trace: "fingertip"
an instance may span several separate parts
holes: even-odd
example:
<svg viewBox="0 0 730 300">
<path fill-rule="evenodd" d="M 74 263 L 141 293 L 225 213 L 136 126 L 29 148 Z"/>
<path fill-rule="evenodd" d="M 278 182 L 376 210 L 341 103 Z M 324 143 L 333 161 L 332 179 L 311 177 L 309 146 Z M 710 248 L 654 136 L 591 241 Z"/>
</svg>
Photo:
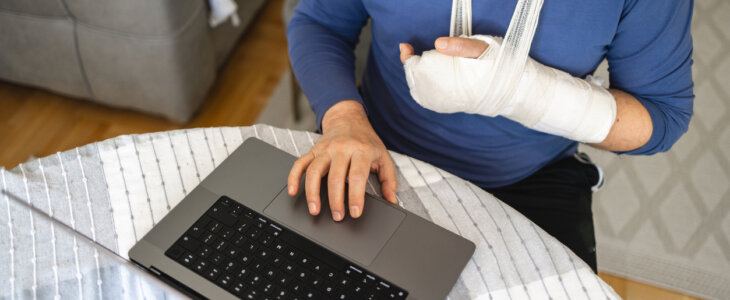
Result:
<svg viewBox="0 0 730 300">
<path fill-rule="evenodd" d="M 343 218 L 343 216 L 341 212 L 334 210 L 336 211 L 332 211 L 332 214 L 333 220 L 338 222 L 342 220 Z"/>
<path fill-rule="evenodd" d="M 314 202 L 309 202 L 308 204 L 308 208 L 311 215 L 315 216 L 318 215 L 319 211 L 317 204 Z"/>
<path fill-rule="evenodd" d="M 352 205 L 350 208 L 350 216 L 353 218 L 359 218 L 361 215 L 361 210 L 359 206 L 357 205 Z"/>
<path fill-rule="evenodd" d="M 436 39 L 435 44 L 435 48 L 440 50 L 444 50 L 448 48 L 448 39 L 444 37 L 439 37 L 441 38 Z"/>
</svg>

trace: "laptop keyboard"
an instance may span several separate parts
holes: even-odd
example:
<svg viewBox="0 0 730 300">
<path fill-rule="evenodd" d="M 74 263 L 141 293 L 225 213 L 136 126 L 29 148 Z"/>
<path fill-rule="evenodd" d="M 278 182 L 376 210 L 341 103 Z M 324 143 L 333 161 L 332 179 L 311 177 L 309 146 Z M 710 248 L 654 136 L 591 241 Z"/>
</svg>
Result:
<svg viewBox="0 0 730 300">
<path fill-rule="evenodd" d="M 408 293 L 402 289 L 316 244 L 298 234 L 279 225 L 268 218 L 251 210 L 224 195 L 166 251 L 165 255 L 242 299 L 405 299 Z"/>
</svg>

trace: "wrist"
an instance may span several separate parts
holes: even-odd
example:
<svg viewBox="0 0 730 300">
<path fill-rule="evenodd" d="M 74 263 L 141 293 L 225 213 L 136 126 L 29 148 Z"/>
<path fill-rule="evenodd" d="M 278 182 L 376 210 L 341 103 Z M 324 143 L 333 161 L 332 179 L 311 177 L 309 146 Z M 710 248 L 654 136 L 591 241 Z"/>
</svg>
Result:
<svg viewBox="0 0 730 300">
<path fill-rule="evenodd" d="M 321 126 L 324 134 L 329 128 L 336 127 L 338 123 L 367 120 L 366 112 L 362 104 L 355 100 L 343 100 L 335 104 L 326 111 L 323 117 Z"/>
</svg>

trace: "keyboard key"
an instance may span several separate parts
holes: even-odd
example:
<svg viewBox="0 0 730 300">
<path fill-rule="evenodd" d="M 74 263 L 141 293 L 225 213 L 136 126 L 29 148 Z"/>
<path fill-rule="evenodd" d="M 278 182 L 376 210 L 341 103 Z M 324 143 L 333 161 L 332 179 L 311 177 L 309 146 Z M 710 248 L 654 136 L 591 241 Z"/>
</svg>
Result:
<svg viewBox="0 0 730 300">
<path fill-rule="evenodd" d="M 290 247 L 289 246 L 285 253 L 286 257 L 292 260 L 296 260 L 297 258 L 298 251 Z"/>
<path fill-rule="evenodd" d="M 282 263 L 284 262 L 284 259 L 280 257 L 275 257 L 273 255 L 269 261 L 272 265 L 278 268 L 280 268 Z"/>
<path fill-rule="evenodd" d="M 239 258 L 239 262 L 241 262 L 241 264 L 245 266 L 246 265 L 252 260 L 252 258 L 250 254 L 241 254 Z"/>
<path fill-rule="evenodd" d="M 362 297 L 366 292 L 364 288 L 361 285 L 357 284 L 352 284 L 354 285 L 350 285 L 350 287 L 348 291 L 353 295 L 357 297 Z"/>
<path fill-rule="evenodd" d="M 312 261 L 313 260 L 309 257 L 305 255 L 300 255 L 298 259 L 298 264 L 301 266 L 306 267 L 308 268 Z"/>
<path fill-rule="evenodd" d="M 276 250 L 278 252 L 283 252 L 284 250 L 284 244 L 283 242 L 279 240 L 275 240 L 273 244 L 272 249 Z"/>
<path fill-rule="evenodd" d="M 225 206 L 231 207 L 235 202 L 235 201 L 226 196 L 222 196 L 219 200 L 221 200 L 218 202 Z"/>
<path fill-rule="evenodd" d="M 243 215 L 248 218 L 251 219 L 257 219 L 258 217 L 258 215 L 254 212 L 248 209 L 244 211 Z"/>
<path fill-rule="evenodd" d="M 244 244 L 246 240 L 246 239 L 243 235 L 239 234 L 236 233 L 232 239 L 231 240 L 234 245 L 238 247 L 242 247 Z"/>
<path fill-rule="evenodd" d="M 210 232 L 217 233 L 223 228 L 223 225 L 220 223 L 214 220 L 215 221 L 211 221 L 208 225 L 207 228 Z"/>
<path fill-rule="evenodd" d="M 293 274 L 295 271 L 296 270 L 294 264 L 293 264 L 289 262 L 285 262 L 283 265 L 283 268 L 285 271 Z"/>
<path fill-rule="evenodd" d="M 262 245 L 269 247 L 273 243 L 274 237 L 270 234 L 265 232 L 260 236 L 259 241 Z"/>
<path fill-rule="evenodd" d="M 338 292 L 334 285 L 330 284 L 325 284 L 322 288 L 322 290 L 323 294 L 329 298 L 334 297 L 337 293 Z"/>
<path fill-rule="evenodd" d="M 272 295 L 273 295 L 276 289 L 275 285 L 272 283 L 262 284 L 262 291 L 266 294 L 271 296 Z"/>
<path fill-rule="evenodd" d="M 254 228 L 253 228 L 246 232 L 246 237 L 251 239 L 256 241 L 261 233 L 260 229 Z"/>
<path fill-rule="evenodd" d="M 185 249 L 182 247 L 178 245 L 174 245 L 164 253 L 164 254 L 172 259 L 176 260 L 185 253 Z"/>
<path fill-rule="evenodd" d="M 248 276 L 248 284 L 253 287 L 257 287 L 262 281 L 263 278 L 259 275 L 255 274 Z"/>
<path fill-rule="evenodd" d="M 309 265 L 309 270 L 317 274 L 322 275 L 324 268 L 322 263 L 318 262 L 315 261 Z"/>
<path fill-rule="evenodd" d="M 290 293 L 286 290 L 280 287 L 276 287 L 274 294 L 275 299 L 290 299 L 288 298 L 294 295 L 290 295 Z"/>
<path fill-rule="evenodd" d="M 360 281 L 361 284 L 365 287 L 369 288 L 373 288 L 376 284 L 376 278 L 369 274 L 366 274 Z"/>
<path fill-rule="evenodd" d="M 254 253 L 257 249 L 258 248 L 257 245 L 256 245 L 249 240 L 248 240 L 244 242 L 242 247 L 243 249 L 244 250 L 250 253 Z"/>
<path fill-rule="evenodd" d="M 245 299 L 252 299 L 250 300 L 257 299 L 261 299 L 262 295 L 262 293 L 252 289 L 250 290 L 248 290 L 243 297 Z"/>
<path fill-rule="evenodd" d="M 299 280 L 304 281 L 306 282 L 307 278 L 308 280 L 310 276 L 309 272 L 306 271 L 300 268 L 299 267 L 295 273 L 295 277 Z"/>
<path fill-rule="evenodd" d="M 234 215 L 230 214 L 231 209 L 230 207 L 220 206 L 215 205 L 210 209 L 208 211 L 208 215 L 214 219 L 220 222 L 228 227 L 232 227 L 237 222 L 237 218 Z"/>
<path fill-rule="evenodd" d="M 197 239 L 198 238 L 204 233 L 205 233 L 205 227 L 210 219 L 206 217 L 205 216 L 206 219 L 196 222 L 187 232 L 189 235 Z"/>
<path fill-rule="evenodd" d="M 217 281 L 218 285 L 224 288 L 228 288 L 231 284 L 231 282 L 233 279 L 233 277 L 229 275 L 223 275 L 219 277 Z"/>
<path fill-rule="evenodd" d="M 192 237 L 188 235 L 184 235 L 183 237 L 178 240 L 178 243 L 185 248 L 190 251 L 193 252 L 197 251 L 198 247 L 200 246 L 200 242 L 199 242 Z"/>
<path fill-rule="evenodd" d="M 246 278 L 250 272 L 247 268 L 243 267 L 236 273 L 236 277 L 242 280 Z"/>
<path fill-rule="evenodd" d="M 238 267 L 238 264 L 234 261 L 229 261 L 231 260 L 227 261 L 223 264 L 224 271 L 227 273 L 232 273 L 236 271 Z"/>
<path fill-rule="evenodd" d="M 233 294 L 239 297 L 243 297 L 244 293 L 246 292 L 245 287 L 245 285 L 240 281 L 234 281 L 231 285 L 229 289 Z"/>
<path fill-rule="evenodd" d="M 286 274 L 280 273 L 276 279 L 275 282 L 280 285 L 282 286 L 286 286 L 291 283 L 294 282 L 294 279 Z"/>
<path fill-rule="evenodd" d="M 269 266 L 268 266 L 264 268 L 263 275 L 266 277 L 270 280 L 275 280 L 275 276 L 279 274 L 278 273 L 276 270 Z"/>
<path fill-rule="evenodd" d="M 363 273 L 360 269 L 353 266 L 349 266 L 345 271 L 344 274 L 356 281 L 360 280 L 363 275 Z"/>
<path fill-rule="evenodd" d="M 226 248 L 226 252 L 225 252 L 228 257 L 233 258 L 237 257 L 240 251 L 240 250 L 233 246 L 229 246 Z"/>
<path fill-rule="evenodd" d="M 201 260 L 197 262 L 193 268 L 194 271 L 200 274 L 204 274 L 208 270 L 209 264 L 208 262 L 204 260 Z"/>
<path fill-rule="evenodd" d="M 221 272 L 221 270 L 217 267 L 213 266 L 215 267 L 211 267 L 205 272 L 204 276 L 209 279 L 209 280 L 214 281 L 220 276 Z"/>
<path fill-rule="evenodd" d="M 308 282 L 310 287 L 312 287 L 316 289 L 321 290 L 324 284 L 323 283 L 323 279 L 320 277 L 312 277 Z"/>
<path fill-rule="evenodd" d="M 208 258 L 213 252 L 213 250 L 209 247 L 207 245 L 203 245 L 198 249 L 197 254 L 202 258 Z"/>
<path fill-rule="evenodd" d="M 179 263 L 180 262 L 184 265 L 190 268 L 196 263 L 197 258 L 194 254 L 190 253 L 186 253 L 179 259 Z"/>
<path fill-rule="evenodd" d="M 292 291 L 295 294 L 302 294 L 304 288 L 301 282 L 294 280 L 289 282 L 291 283 L 287 286 L 291 292 Z"/>
<path fill-rule="evenodd" d="M 236 229 L 239 233 L 244 234 L 250 226 L 250 224 L 244 220 L 242 218 L 235 226 Z"/>
<path fill-rule="evenodd" d="M 268 259 L 269 255 L 270 255 L 270 251 L 268 249 L 262 248 L 257 251 L 257 256 L 262 259 Z"/>
<path fill-rule="evenodd" d="M 213 246 L 213 248 L 217 251 L 221 252 L 225 251 L 226 247 L 228 246 L 228 242 L 224 240 L 220 239 L 216 241 L 216 242 Z"/>
<path fill-rule="evenodd" d="M 224 258 L 221 254 L 217 253 L 215 253 L 209 257 L 210 262 L 211 262 L 216 265 L 219 265 L 224 262 Z"/>
<path fill-rule="evenodd" d="M 203 233 L 201 240 L 207 245 L 213 245 L 216 241 L 217 240 L 214 234 L 209 232 L 204 234 Z"/>
<path fill-rule="evenodd" d="M 339 286 L 340 289 L 349 289 L 349 286 L 352 284 L 350 279 L 346 277 L 340 277 L 339 281 L 337 282 Z"/>
<path fill-rule="evenodd" d="M 265 228 L 268 223 L 266 219 L 259 217 L 255 219 L 253 223 L 255 227 L 261 229 Z"/>
<path fill-rule="evenodd" d="M 234 235 L 234 231 L 231 229 L 225 229 L 221 231 L 220 236 L 225 239 L 230 241 L 233 237 Z"/>
<path fill-rule="evenodd" d="M 303 298 L 306 299 L 325 299 L 325 296 L 315 291 L 309 290 L 307 291 L 302 293 Z"/>
<path fill-rule="evenodd" d="M 244 207 L 239 204 L 235 204 L 233 209 L 232 209 L 230 213 L 235 216 L 238 217 L 242 215 Z"/>
</svg>

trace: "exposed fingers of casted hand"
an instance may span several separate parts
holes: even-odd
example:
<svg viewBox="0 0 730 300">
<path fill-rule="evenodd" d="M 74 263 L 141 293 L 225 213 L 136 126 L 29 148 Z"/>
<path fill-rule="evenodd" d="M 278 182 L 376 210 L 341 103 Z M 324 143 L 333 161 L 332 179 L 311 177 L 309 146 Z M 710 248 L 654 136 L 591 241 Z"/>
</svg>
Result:
<svg viewBox="0 0 730 300">
<path fill-rule="evenodd" d="M 477 58 L 490 46 L 485 42 L 481 40 L 457 37 L 440 37 L 435 42 L 435 48 L 440 52 L 447 55 L 464 57 L 469 58 Z"/>
<path fill-rule="evenodd" d="M 400 45 L 399 43 L 400 55 L 400 59 L 403 64 L 411 57 L 414 55 L 414 49 L 410 44 L 406 43 L 401 43 Z"/>
</svg>

